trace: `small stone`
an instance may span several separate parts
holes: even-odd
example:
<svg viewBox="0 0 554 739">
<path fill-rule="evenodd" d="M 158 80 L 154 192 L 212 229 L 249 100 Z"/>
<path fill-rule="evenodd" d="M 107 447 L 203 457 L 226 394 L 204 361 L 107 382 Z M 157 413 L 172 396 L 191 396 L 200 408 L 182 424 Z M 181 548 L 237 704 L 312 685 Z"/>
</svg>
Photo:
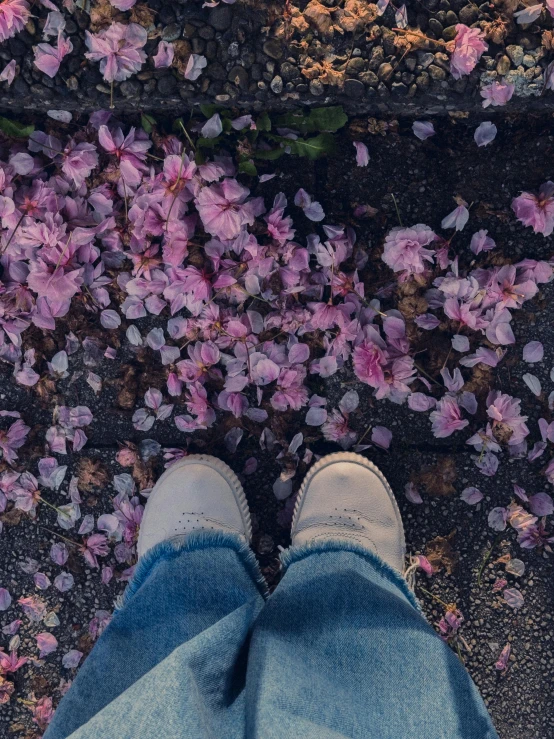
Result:
<svg viewBox="0 0 554 739">
<path fill-rule="evenodd" d="M 127 98 L 140 97 L 142 91 L 142 87 L 141 83 L 136 80 L 131 79 L 125 81 L 120 84 L 120 90 L 123 96 Z"/>
<path fill-rule="evenodd" d="M 360 80 L 356 79 L 347 79 L 344 84 L 344 91 L 347 96 L 353 98 L 359 98 L 363 97 L 365 90 L 364 84 Z"/>
<path fill-rule="evenodd" d="M 214 38 L 215 34 L 214 30 L 210 25 L 206 25 L 198 29 L 198 36 L 205 40 L 210 40 Z"/>
<path fill-rule="evenodd" d="M 410 72 L 414 72 L 416 67 L 417 62 L 416 58 L 412 56 L 409 56 L 405 58 L 404 63 L 406 67 Z"/>
<path fill-rule="evenodd" d="M 281 44 L 278 40 L 274 39 L 268 39 L 263 46 L 263 52 L 272 59 L 277 60 L 281 59 L 283 55 L 283 49 Z"/>
<path fill-rule="evenodd" d="M 381 81 L 387 81 L 391 78 L 394 71 L 393 66 L 389 63 L 383 63 L 379 68 L 378 72 L 378 76 Z"/>
<path fill-rule="evenodd" d="M 365 70 L 366 66 L 366 60 L 360 57 L 357 57 L 350 59 L 346 66 L 346 74 L 356 75 L 361 72 Z"/>
<path fill-rule="evenodd" d="M 428 71 L 432 79 L 441 81 L 446 79 L 446 72 L 442 69 L 434 64 L 429 66 Z"/>
<path fill-rule="evenodd" d="M 423 68 L 423 69 L 427 69 L 434 61 L 434 55 L 429 52 L 425 52 L 427 53 L 422 53 L 420 57 L 419 58 L 419 62 Z"/>
<path fill-rule="evenodd" d="M 429 79 L 429 74 L 426 72 L 421 72 L 417 77 L 415 81 L 418 88 L 423 89 L 427 89 L 429 85 L 430 80 Z"/>
<path fill-rule="evenodd" d="M 315 79 L 310 81 L 309 89 L 311 94 L 315 96 L 319 96 L 323 95 L 325 91 L 323 83 L 319 79 Z"/>
<path fill-rule="evenodd" d="M 297 67 L 289 62 L 283 62 L 280 66 L 280 74 L 283 79 L 288 82 L 294 80 L 298 75 L 298 71 Z"/>
<path fill-rule="evenodd" d="M 472 4 L 466 5 L 460 10 L 458 15 L 460 22 L 468 26 L 470 26 L 478 20 L 479 14 L 478 9 Z"/>
<path fill-rule="evenodd" d="M 159 12 L 159 22 L 165 25 L 175 22 L 176 18 L 173 9 L 167 5 L 163 5 Z M 67 31 L 67 24 L 66 29 Z"/>
<path fill-rule="evenodd" d="M 164 27 L 161 38 L 167 42 L 171 42 L 177 40 L 181 35 L 182 30 L 180 25 L 176 23 L 173 23 Z"/>
<path fill-rule="evenodd" d="M 517 67 L 521 65 L 523 60 L 524 51 L 522 46 L 516 45 L 509 45 L 506 49 L 507 54 L 514 64 Z"/>
<path fill-rule="evenodd" d="M 206 75 L 209 79 L 221 81 L 226 79 L 226 72 L 224 67 L 218 62 L 214 62 L 206 68 Z"/>
<path fill-rule="evenodd" d="M 509 57 L 503 54 L 497 63 L 496 68 L 498 75 L 502 76 L 506 75 L 509 71 L 511 66 L 511 62 Z"/>
<path fill-rule="evenodd" d="M 429 28 L 432 33 L 434 33 L 437 38 L 441 37 L 444 29 L 442 24 L 435 18 L 431 18 L 429 21 Z"/>
<path fill-rule="evenodd" d="M 229 72 L 227 78 L 231 82 L 245 92 L 248 88 L 248 82 L 249 84 L 248 74 L 244 68 L 244 67 L 237 65 L 232 68 Z"/>
<path fill-rule="evenodd" d="M 457 34 L 457 30 L 455 25 L 452 25 L 445 28 L 442 34 L 442 38 L 447 41 L 453 40 L 456 36 Z"/>
<path fill-rule="evenodd" d="M 202 38 L 195 37 L 191 40 L 192 52 L 196 54 L 202 54 L 205 49 L 205 42 Z"/>
<path fill-rule="evenodd" d="M 406 95 L 408 92 L 408 88 L 404 83 L 400 82 L 394 82 L 391 87 L 391 90 L 392 94 L 399 95 Z"/>
<path fill-rule="evenodd" d="M 270 84 L 270 89 L 277 95 L 282 93 L 283 89 L 283 79 L 278 75 L 273 78 Z"/>
<path fill-rule="evenodd" d="M 379 83 L 379 80 L 376 74 L 373 71 L 370 70 L 363 72 L 359 75 L 359 79 L 366 85 L 373 87 L 377 87 Z"/>
<path fill-rule="evenodd" d="M 231 26 L 232 18 L 232 11 L 230 5 L 220 5 L 211 9 L 209 13 L 209 24 L 218 31 L 224 31 Z"/>
<path fill-rule="evenodd" d="M 451 25 L 455 25 L 459 22 L 458 20 L 458 16 L 452 10 L 448 10 L 446 14 L 446 23 L 449 27 Z"/>
<path fill-rule="evenodd" d="M 168 95 L 175 91 L 177 85 L 177 81 L 173 75 L 166 75 L 157 81 L 157 88 L 160 93 L 164 95 Z"/>
<path fill-rule="evenodd" d="M 240 47 L 238 43 L 239 42 L 233 41 L 235 42 L 230 43 L 228 47 L 227 52 L 228 56 L 235 59 L 239 56 L 240 52 Z"/>
<path fill-rule="evenodd" d="M 533 56 L 529 54 L 524 54 L 522 62 L 524 67 L 529 68 L 534 67 L 535 61 L 534 57 Z"/>
<path fill-rule="evenodd" d="M 369 69 L 376 72 L 384 61 L 384 52 L 382 46 L 377 46 L 372 50 L 372 54 L 370 60 L 368 64 Z"/>
<path fill-rule="evenodd" d="M 79 88 L 79 83 L 77 78 L 73 75 L 66 80 L 66 85 L 69 90 L 73 91 L 77 91 Z"/>
<path fill-rule="evenodd" d="M 258 81 L 262 79 L 263 72 L 263 68 L 261 64 L 257 63 L 256 63 L 252 65 L 251 72 L 251 76 L 254 81 Z"/>
<path fill-rule="evenodd" d="M 197 32 L 197 30 L 195 26 L 189 23 L 185 23 L 183 30 L 183 38 L 190 39 L 194 37 L 194 36 Z M 212 31 L 212 35 L 214 33 L 213 29 L 209 29 Z M 201 35 L 203 34 L 198 34 Z"/>
</svg>

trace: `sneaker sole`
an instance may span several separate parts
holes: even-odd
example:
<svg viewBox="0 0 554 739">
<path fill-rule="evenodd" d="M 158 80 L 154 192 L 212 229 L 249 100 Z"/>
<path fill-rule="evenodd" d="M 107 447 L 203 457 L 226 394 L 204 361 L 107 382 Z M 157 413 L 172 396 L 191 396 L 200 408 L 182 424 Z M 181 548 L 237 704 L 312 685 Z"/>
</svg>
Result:
<svg viewBox="0 0 554 739">
<path fill-rule="evenodd" d="M 240 511 L 243 524 L 246 532 L 247 543 L 251 543 L 252 533 L 251 519 L 249 509 L 244 490 L 237 476 L 234 472 L 225 462 L 211 455 L 196 454 L 192 454 L 180 460 L 172 465 L 160 476 L 155 485 L 156 486 L 160 484 L 172 474 L 181 469 L 193 463 L 201 463 L 219 472 L 229 485 L 232 491 Z M 137 542 L 137 552 L 140 548 L 141 536 L 142 527 Z"/>
<path fill-rule="evenodd" d="M 294 536 L 297 521 L 301 511 L 306 491 L 314 476 L 320 471 L 331 464 L 339 462 L 351 462 L 362 466 L 374 473 L 383 484 L 392 503 L 401 532 L 404 554 L 406 550 L 404 529 L 402 519 L 395 496 L 386 478 L 379 468 L 374 464 L 361 455 L 351 452 L 338 452 L 325 456 L 314 465 L 307 473 L 301 485 L 295 505 L 291 528 L 291 541 Z"/>
</svg>

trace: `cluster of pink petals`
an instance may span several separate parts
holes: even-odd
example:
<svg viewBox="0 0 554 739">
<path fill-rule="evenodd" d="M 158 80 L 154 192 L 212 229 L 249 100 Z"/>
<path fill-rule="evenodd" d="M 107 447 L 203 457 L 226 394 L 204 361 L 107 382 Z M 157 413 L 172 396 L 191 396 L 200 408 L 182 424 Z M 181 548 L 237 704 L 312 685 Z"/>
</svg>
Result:
<svg viewBox="0 0 554 739">
<path fill-rule="evenodd" d="M 34 49 L 34 53 L 35 57 L 34 62 L 35 66 L 51 78 L 55 77 L 58 71 L 63 58 L 73 50 L 73 46 L 71 41 L 65 37 L 61 31 L 58 35 L 56 48 L 47 43 L 40 43 Z"/>
<path fill-rule="evenodd" d="M 480 93 L 483 98 L 483 108 L 486 108 L 490 106 L 501 106 L 506 105 L 512 97 L 515 89 L 515 87 L 512 83 L 508 83 L 504 81 L 495 81 L 481 89 Z"/>
<path fill-rule="evenodd" d="M 147 30 L 135 22 L 127 25 L 120 23 L 113 23 L 105 30 L 95 34 L 86 31 L 86 44 L 89 51 L 84 55 L 91 61 L 100 62 L 100 71 L 107 82 L 122 81 L 127 79 L 133 74 L 139 71 L 146 60 L 146 55 L 143 48 L 147 40 Z"/>
<path fill-rule="evenodd" d="M 483 53 L 488 49 L 488 45 L 484 41 L 484 34 L 479 28 L 470 28 L 463 24 L 457 24 L 456 27 L 457 34 L 453 43 L 453 49 L 450 62 L 450 71 L 455 79 L 460 79 L 462 76 L 469 75 L 476 65 Z"/>
<path fill-rule="evenodd" d="M 548 181 L 541 186 L 538 195 L 531 193 L 523 192 L 512 201 L 512 207 L 516 216 L 523 225 L 532 227 L 535 233 L 540 233 L 545 237 L 551 235 L 554 229 L 554 182 Z"/>
<path fill-rule="evenodd" d="M 425 262 L 432 263 L 436 250 L 425 248 L 437 240 L 437 235 L 427 226 L 423 224 L 418 224 L 410 228 L 397 227 L 392 229 L 386 237 L 384 246 L 383 261 L 395 272 L 402 272 L 404 277 L 423 273 L 426 268 Z"/>
<path fill-rule="evenodd" d="M 30 17 L 30 6 L 26 0 L 3 0 L 0 4 L 0 42 L 3 42 L 12 37 L 23 29 Z"/>
</svg>

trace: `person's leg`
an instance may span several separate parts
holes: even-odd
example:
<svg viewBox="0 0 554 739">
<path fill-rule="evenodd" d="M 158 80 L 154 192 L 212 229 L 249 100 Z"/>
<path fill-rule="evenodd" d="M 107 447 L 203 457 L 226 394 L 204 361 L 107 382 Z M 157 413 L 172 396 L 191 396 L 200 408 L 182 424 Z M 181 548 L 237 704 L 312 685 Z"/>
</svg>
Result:
<svg viewBox="0 0 554 739">
<path fill-rule="evenodd" d="M 461 662 L 425 620 L 402 575 L 404 550 L 401 520 L 390 488 L 380 473 L 361 456 L 343 453 L 322 459 L 309 473 L 301 491 L 293 523 L 292 547 L 283 555 L 284 577 L 256 621 L 251 639 L 247 677 L 247 737 L 270 739 L 340 739 L 491 739 L 497 736 L 481 698 Z"/>
<path fill-rule="evenodd" d="M 248 644 L 251 626 L 264 604 L 265 584 L 248 543 L 252 531 L 241 485 L 228 467 L 208 457 L 190 457 L 168 470 L 156 485 L 147 504 L 138 545 L 139 564 L 125 595 L 122 609 L 116 613 L 78 673 L 67 695 L 62 699 L 44 739 L 64 739 L 70 735 L 76 739 L 154 739 L 245 737 L 244 687 Z"/>
</svg>

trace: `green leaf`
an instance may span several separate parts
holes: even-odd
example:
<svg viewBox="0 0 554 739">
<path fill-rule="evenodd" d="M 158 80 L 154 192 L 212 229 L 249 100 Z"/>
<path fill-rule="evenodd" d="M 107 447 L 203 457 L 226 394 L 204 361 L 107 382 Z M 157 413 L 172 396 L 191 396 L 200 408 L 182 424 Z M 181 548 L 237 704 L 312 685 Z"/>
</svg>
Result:
<svg viewBox="0 0 554 739">
<path fill-rule="evenodd" d="M 182 131 L 182 125 L 184 128 L 184 122 L 183 117 L 179 117 L 173 121 L 172 128 L 172 130 L 176 133 L 181 133 Z"/>
<path fill-rule="evenodd" d="M 147 114 L 141 114 L 141 125 L 144 130 L 148 134 L 152 132 L 153 128 L 157 123 L 156 119 L 152 116 Z"/>
<path fill-rule="evenodd" d="M 199 148 L 208 148 L 212 149 L 219 145 L 221 141 L 221 137 L 219 136 L 214 138 L 208 138 L 200 137 L 196 142 L 196 146 Z"/>
<path fill-rule="evenodd" d="M 27 137 L 31 135 L 36 128 L 32 125 L 24 125 L 15 121 L 12 121 L 0 115 L 0 131 L 1 131 L 8 136 L 13 137 Z"/>
<path fill-rule="evenodd" d="M 326 132 L 335 132 L 344 126 L 347 122 L 348 118 L 341 105 L 328 107 L 315 108 L 311 110 L 308 119 L 314 130 Z"/>
<path fill-rule="evenodd" d="M 249 175 L 256 176 L 257 174 L 257 169 L 255 165 L 252 160 L 246 160 L 239 163 L 239 172 L 241 172 Z"/>
<path fill-rule="evenodd" d="M 257 150 L 254 154 L 255 158 L 263 160 L 275 160 L 281 157 L 285 152 L 283 148 L 275 148 L 277 149 L 265 150 Z"/>
<path fill-rule="evenodd" d="M 239 162 L 238 169 L 239 172 L 253 176 L 255 176 L 258 174 L 256 166 L 252 159 L 243 159 Z"/>
<path fill-rule="evenodd" d="M 232 125 L 230 119 L 223 117 L 222 122 L 222 127 L 224 132 L 227 133 L 233 131 Z"/>
<path fill-rule="evenodd" d="M 310 111 L 308 115 L 295 111 L 280 116 L 277 120 L 278 125 L 284 127 L 289 127 L 297 130 L 302 134 L 318 132 L 335 132 L 345 125 L 348 119 L 341 105 L 322 108 L 315 108 Z"/>
<path fill-rule="evenodd" d="M 286 140 L 288 146 L 290 147 L 291 153 L 301 157 L 306 157 L 313 160 L 323 156 L 332 152 L 334 148 L 334 137 L 329 133 L 322 133 L 317 136 L 309 139 Z"/>
<path fill-rule="evenodd" d="M 219 106 L 212 104 L 203 104 L 199 106 L 203 115 L 208 119 L 210 118 L 219 110 Z"/>
<path fill-rule="evenodd" d="M 267 111 L 264 111 L 258 118 L 256 122 L 256 126 L 258 130 L 263 131 L 271 131 L 271 121 Z"/>
</svg>

